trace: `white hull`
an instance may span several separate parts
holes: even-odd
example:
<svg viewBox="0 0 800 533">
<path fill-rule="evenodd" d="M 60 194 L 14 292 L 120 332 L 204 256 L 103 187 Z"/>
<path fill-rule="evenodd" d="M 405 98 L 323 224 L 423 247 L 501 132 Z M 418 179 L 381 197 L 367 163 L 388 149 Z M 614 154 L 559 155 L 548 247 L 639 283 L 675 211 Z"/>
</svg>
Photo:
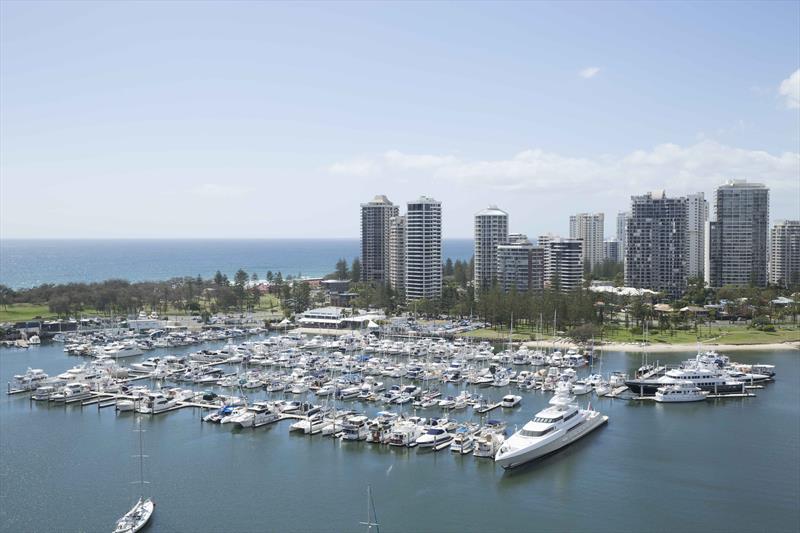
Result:
<svg viewBox="0 0 800 533">
<path fill-rule="evenodd" d="M 609 418 L 595 411 L 588 416 L 586 420 L 567 433 L 563 433 L 556 438 L 548 441 L 539 446 L 535 446 L 527 449 L 520 450 L 502 457 L 498 456 L 495 460 L 501 466 L 506 469 L 513 468 L 553 453 L 583 437 L 606 422 Z"/>
</svg>

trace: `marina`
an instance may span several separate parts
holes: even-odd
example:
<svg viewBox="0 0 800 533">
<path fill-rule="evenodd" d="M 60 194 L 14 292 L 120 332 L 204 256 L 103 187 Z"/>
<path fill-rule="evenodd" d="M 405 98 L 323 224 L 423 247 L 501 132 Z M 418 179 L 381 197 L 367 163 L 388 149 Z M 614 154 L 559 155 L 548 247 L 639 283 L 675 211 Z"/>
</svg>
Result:
<svg viewBox="0 0 800 533">
<path fill-rule="evenodd" d="M 515 354 L 487 349 L 486 345 L 445 346 L 438 341 L 427 341 L 430 349 L 411 355 L 402 353 L 404 344 L 386 343 L 394 353 L 370 347 L 370 341 L 354 347 L 334 346 L 313 349 L 314 338 L 288 337 L 297 346 L 276 348 L 280 336 L 260 335 L 234 345 L 228 340 L 148 352 L 142 356 L 120 359 L 121 365 L 137 365 L 156 358 L 186 365 L 194 354 L 205 362 L 195 362 L 197 384 L 185 381 L 187 369 L 174 370 L 174 379 L 130 372 L 118 381 L 130 391 L 93 391 L 89 397 L 61 402 L 32 400 L 33 390 L 3 397 L 3 425 L 21 418 L 37 432 L 46 432 L 33 443 L 41 443 L 50 426 L 78 443 L 87 438 L 99 439 L 120 446 L 129 441 L 130 425 L 139 420 L 159 449 L 152 472 L 172 472 L 169 478 L 199 481 L 207 475 L 185 461 L 208 461 L 208 453 L 215 453 L 214 463 L 245 479 L 246 487 L 268 486 L 275 475 L 287 492 L 298 497 L 307 489 L 285 469 L 298 466 L 301 457 L 312 464 L 302 467 L 301 478 L 313 479 L 325 474 L 344 483 L 344 471 L 337 474 L 330 468 L 353 470 L 361 481 L 372 483 L 379 494 L 390 494 L 398 482 L 413 493 L 428 487 L 436 473 L 453 476 L 457 486 L 469 479 L 490 495 L 511 485 L 541 490 L 565 468 L 599 469 L 612 479 L 628 470 L 614 467 L 621 459 L 616 448 L 641 445 L 642 441 L 634 436 L 636 431 L 660 434 L 651 424 L 663 418 L 704 433 L 695 417 L 703 417 L 705 426 L 730 417 L 749 417 L 747 411 L 761 412 L 777 396 L 798 394 L 787 382 L 798 369 L 790 354 L 761 360 L 744 359 L 744 363 L 774 364 L 777 381 L 761 386 L 758 397 L 713 398 L 679 407 L 655 403 L 644 411 L 635 410 L 636 400 L 654 399 L 611 388 L 607 399 L 592 393 L 575 397 L 584 409 L 588 403 L 609 418 L 609 425 L 566 449 L 504 475 L 503 469 L 492 460 L 506 438 L 521 428 L 553 398 L 553 391 L 544 390 L 549 370 L 543 372 L 538 386 L 527 390 L 523 384 L 547 366 L 503 364 L 502 360 Z M 27 349 L 2 349 L 2 377 L 9 382 L 27 365 L 41 367 L 43 373 L 56 376 L 66 368 L 103 360 L 92 357 L 75 358 L 64 353 L 60 342 Z M 158 413 L 117 412 L 117 402 L 137 400 L 131 389 L 144 389 L 172 394 L 213 393 L 214 401 L 194 396 L 181 399 Z M 175 529 L 176 520 L 189 519 L 185 509 L 175 509 L 184 496 L 160 485 L 153 484 L 154 496 L 159 503 L 148 527 L 155 531 Z M 223 398 L 245 398 L 264 422 L 214 424 L 199 421 L 220 410 Z M 336 410 L 330 424 L 322 422 L 308 430 L 312 437 L 290 431 L 291 424 L 304 423 L 311 417 L 293 411 L 267 416 L 279 403 L 317 406 L 321 409 Z M 597 353 L 610 373 L 601 379 L 615 381 L 614 373 L 633 375 L 640 370 L 639 354 Z M 277 356 L 273 365 L 245 364 L 241 355 L 259 345 L 267 347 L 264 354 L 299 351 L 291 365 Z M 564 366 L 558 370 L 562 381 L 595 381 L 585 358 L 580 367 Z M 304 357 L 324 367 L 321 383 L 304 382 L 297 369 Z M 238 500 L 253 500 L 228 480 L 215 477 L 206 482 L 224 485 L 226 505 L 236 507 Z M 341 399 L 341 392 L 353 386 L 338 380 L 345 378 L 355 384 L 353 374 L 368 378 L 355 388 L 370 384 L 364 398 Z M 123 495 L 125 487 L 109 487 L 110 492 L 118 494 L 116 509 L 109 509 L 104 523 L 95 523 L 95 529 L 107 530 L 128 497 Z M 448 518 L 414 497 L 427 524 L 433 521 L 446 530 Z M 279 493 L 260 491 L 262 501 L 294 508 L 299 504 Z M 226 525 L 213 514 L 202 522 L 192 522 L 197 531 L 214 531 Z M 503 386 L 485 385 L 481 376 L 492 366 L 510 371 L 496 380 Z M 257 375 L 263 380 L 257 389 L 217 386 L 227 376 L 235 376 L 227 381 L 242 386 Z M 383 529 L 391 531 L 389 520 L 403 511 L 381 504 Z M 348 513 L 338 510 L 336 521 L 343 529 L 353 526 Z M 102 460 L 107 475 L 119 475 L 121 466 Z M 463 360 L 461 377 L 455 375 L 452 363 L 472 353 L 474 358 Z M 471 405 L 458 409 L 451 409 L 466 390 Z M 501 407 L 506 396 L 521 398 L 517 407 Z M 429 420 L 448 418 L 440 431 L 432 431 Z M 170 460 L 187 466 L 180 475 L 163 461 Z M 491 525 L 480 516 L 473 516 L 476 531 Z M 239 516 L 236 528 L 245 529 L 256 524 Z M 576 479 L 570 492 L 578 491 L 584 499 L 583 484 Z M 177 440 L 188 439 L 196 444 L 176 449 Z M 290 392 L 299 382 L 311 387 L 299 393 Z M 590 498 L 620 508 L 595 492 Z M 666 363 L 672 368 L 688 358 L 688 354 Z M 417 398 L 414 402 L 401 400 L 404 389 Z M 334 497 L 332 502 L 349 509 L 351 502 Z M 204 381 L 203 372 L 214 369 L 214 381 Z M 647 370 L 651 377 L 667 370 L 663 366 Z M 250 459 L 230 463 L 230 452 Z M 33 525 L 15 512 L 14 523 Z M 658 453 L 659 446 L 648 440 L 649 453 Z M 431 431 L 444 437 L 433 435 L 418 445 L 418 439 Z M 363 492 L 363 484 L 352 483 L 352 493 Z M 555 529 L 560 518 L 554 514 L 547 519 Z M 329 397 L 323 388 L 326 381 L 334 384 Z M 455 489 L 455 494 L 468 502 L 472 497 Z M 82 431 L 67 430 L 77 420 Z M 514 511 L 498 500 L 498 505 L 514 515 Z M 247 465 L 258 465 L 253 478 Z M 322 514 L 312 519 L 328 524 Z M 7 442 L 10 432 L 3 431 L 4 446 Z M 76 458 L 80 465 L 83 453 L 78 450 Z M 282 389 L 274 384 L 283 376 Z M 562 499 L 549 495 L 552 504 Z M 372 359 L 379 368 L 369 370 Z M 469 456 L 474 466 L 463 463 Z M 493 431 L 493 424 L 506 429 Z M 447 501 L 456 496 L 439 496 Z"/>
</svg>

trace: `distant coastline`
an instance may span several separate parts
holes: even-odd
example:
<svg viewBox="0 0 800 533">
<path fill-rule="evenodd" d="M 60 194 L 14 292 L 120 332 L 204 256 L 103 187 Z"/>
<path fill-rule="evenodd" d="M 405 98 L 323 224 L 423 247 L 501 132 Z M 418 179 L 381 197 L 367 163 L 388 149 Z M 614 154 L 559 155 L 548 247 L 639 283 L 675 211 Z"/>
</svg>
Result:
<svg viewBox="0 0 800 533">
<path fill-rule="evenodd" d="M 698 344 L 649 344 L 645 346 L 635 343 L 608 343 L 595 345 L 606 351 L 660 353 L 697 353 Z M 800 340 L 778 343 L 742 344 L 724 344 L 704 343 L 700 344 L 700 350 L 714 350 L 719 352 L 748 351 L 770 351 L 790 349 L 800 350 Z M 563 340 L 556 341 L 528 341 L 524 343 L 526 346 L 543 348 L 556 346 L 561 349 L 578 348 L 577 344 L 571 341 Z"/>
<path fill-rule="evenodd" d="M 268 271 L 281 272 L 285 275 L 309 277 L 322 276 L 331 272 L 339 258 L 351 260 L 360 255 L 360 240 L 356 238 L 318 239 L 314 238 L 225 239 L 0 239 L 0 283 L 13 289 L 28 288 L 47 283 L 98 282 L 110 279 L 124 279 L 132 282 L 143 281 L 162 281 L 175 277 L 194 276 L 211 277 L 218 269 L 230 277 L 240 268 L 264 278 Z M 443 258 L 468 259 L 472 254 L 472 239 L 443 239 Z"/>
</svg>

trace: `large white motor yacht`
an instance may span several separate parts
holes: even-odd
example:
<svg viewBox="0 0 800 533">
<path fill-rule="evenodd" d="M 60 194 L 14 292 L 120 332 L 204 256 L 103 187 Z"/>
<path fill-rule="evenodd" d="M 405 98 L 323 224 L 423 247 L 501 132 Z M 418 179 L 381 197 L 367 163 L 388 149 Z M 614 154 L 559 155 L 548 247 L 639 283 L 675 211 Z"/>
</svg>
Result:
<svg viewBox="0 0 800 533">
<path fill-rule="evenodd" d="M 663 403 L 694 402 L 706 400 L 709 392 L 703 390 L 691 382 L 680 382 L 658 388 L 655 394 L 655 401 Z"/>
<path fill-rule="evenodd" d="M 550 400 L 550 406 L 540 412 L 519 431 L 512 435 L 500 448 L 495 457 L 495 461 L 506 469 L 512 468 L 552 453 L 568 445 L 589 433 L 607 421 L 608 417 L 590 409 L 579 409 L 572 396 L 561 390 Z"/>
</svg>

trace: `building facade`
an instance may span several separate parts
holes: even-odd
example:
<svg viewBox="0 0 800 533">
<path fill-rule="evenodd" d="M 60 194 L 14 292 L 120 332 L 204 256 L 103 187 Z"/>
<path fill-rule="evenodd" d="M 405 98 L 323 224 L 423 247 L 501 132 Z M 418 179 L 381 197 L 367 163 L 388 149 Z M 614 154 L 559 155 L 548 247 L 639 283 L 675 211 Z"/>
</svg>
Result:
<svg viewBox="0 0 800 533">
<path fill-rule="evenodd" d="M 632 208 L 627 230 L 625 270 L 625 286 L 640 289 L 648 289 L 664 293 L 674 298 L 680 297 L 686 289 L 688 277 L 688 242 L 687 233 L 688 211 L 688 201 L 685 197 L 677 198 L 668 198 L 663 190 L 640 196 L 632 196 Z"/>
<path fill-rule="evenodd" d="M 786 288 L 800 284 L 800 220 L 792 221 L 777 221 L 770 231 L 770 238 L 769 283 Z"/>
<path fill-rule="evenodd" d="M 370 202 L 361 204 L 361 281 L 385 283 L 388 279 L 389 249 L 389 239 L 390 219 L 399 215 L 399 208 L 390 201 L 383 195 L 378 195 Z"/>
<path fill-rule="evenodd" d="M 407 204 L 406 225 L 406 261 L 405 292 L 407 301 L 426 299 L 436 300 L 441 298 L 442 288 L 442 250 L 441 246 L 442 234 L 442 217 L 441 202 L 424 196 Z"/>
<path fill-rule="evenodd" d="M 688 276 L 691 278 L 698 277 L 703 278 L 705 265 L 705 232 L 708 219 L 708 204 L 702 192 L 687 195 L 687 218 L 688 256 Z"/>
<path fill-rule="evenodd" d="M 508 241 L 508 214 L 495 206 L 491 206 L 476 213 L 474 219 L 474 286 L 477 294 L 493 285 L 497 277 L 497 246 Z"/>
<path fill-rule="evenodd" d="M 544 252 L 542 248 L 534 246 L 525 235 L 519 234 L 509 235 L 508 242 L 497 246 L 496 259 L 497 284 L 505 293 L 515 289 L 519 292 L 527 292 L 533 290 L 541 290 L 544 285 Z"/>
<path fill-rule="evenodd" d="M 598 213 L 592 214 L 586 213 L 579 214 L 570 216 L 570 239 L 579 239 L 583 241 L 583 261 L 585 266 L 592 270 L 603 262 L 604 254 L 604 213 Z"/>
<path fill-rule="evenodd" d="M 752 285 L 762 287 L 767 284 L 767 257 L 769 206 L 769 189 L 762 184 L 748 182 L 744 180 L 733 180 L 717 188 L 715 208 L 716 220 L 708 226 L 709 230 L 707 247 L 709 254 L 705 276 L 707 283 L 712 287 L 720 287 L 726 285 Z"/>
<path fill-rule="evenodd" d="M 389 283 L 394 293 L 402 299 L 405 295 L 406 255 L 406 216 L 398 216 L 390 218 L 389 244 Z"/>
<path fill-rule="evenodd" d="M 619 254 L 621 258 L 620 261 L 624 261 L 626 254 L 627 227 L 628 221 L 630 218 L 630 212 L 619 212 L 616 221 L 616 238 L 619 243 Z"/>
<path fill-rule="evenodd" d="M 544 287 L 567 292 L 574 290 L 581 286 L 583 279 L 583 241 L 579 239 L 568 239 L 550 235 L 541 235 L 538 241 L 543 251 Z"/>
<path fill-rule="evenodd" d="M 604 260 L 614 262 L 622 262 L 623 260 L 621 253 L 621 246 L 620 242 L 616 239 L 608 239 L 604 241 Z"/>
</svg>

